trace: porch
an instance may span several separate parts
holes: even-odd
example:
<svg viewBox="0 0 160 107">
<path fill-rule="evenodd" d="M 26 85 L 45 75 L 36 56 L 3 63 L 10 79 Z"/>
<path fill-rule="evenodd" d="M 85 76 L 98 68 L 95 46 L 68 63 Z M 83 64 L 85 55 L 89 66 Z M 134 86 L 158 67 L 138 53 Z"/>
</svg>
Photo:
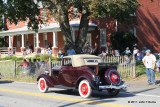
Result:
<svg viewBox="0 0 160 107">
<path fill-rule="evenodd" d="M 39 25 L 39 29 L 38 32 L 36 32 L 30 29 L 29 30 L 27 26 L 21 27 L 23 28 L 14 29 L 6 31 L 0 32 L 0 36 L 8 36 L 8 53 L 10 53 L 10 50 L 14 47 L 16 51 L 17 56 L 18 55 L 22 54 L 23 50 L 28 49 L 30 45 L 33 47 L 33 54 L 36 54 L 38 49 L 45 48 L 46 48 L 47 45 L 50 44 L 52 49 L 52 54 L 56 56 L 59 50 L 59 49 L 63 49 L 63 44 L 62 33 L 60 27 L 58 23 L 49 23 L 51 24 Z M 71 27 L 72 37 L 73 41 L 75 41 L 76 37 L 78 34 L 78 29 L 80 22 L 81 21 L 71 21 L 70 23 Z M 88 30 L 89 32 L 94 31 L 97 26 L 97 25 L 93 23 L 89 23 L 89 28 Z M 89 41 L 91 45 L 92 43 L 91 37 L 92 36 L 88 37 L 88 41 Z M 1 48 L 0 51 L 1 53 Z M 89 35 L 91 35 L 90 33 Z"/>
</svg>

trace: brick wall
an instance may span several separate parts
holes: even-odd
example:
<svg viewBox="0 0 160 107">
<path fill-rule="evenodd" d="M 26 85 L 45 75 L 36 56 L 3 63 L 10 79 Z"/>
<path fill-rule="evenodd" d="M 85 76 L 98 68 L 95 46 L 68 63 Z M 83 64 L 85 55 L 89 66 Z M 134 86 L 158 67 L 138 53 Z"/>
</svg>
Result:
<svg viewBox="0 0 160 107">
<path fill-rule="evenodd" d="M 154 1 L 152 4 L 150 0 L 138 0 L 139 2 L 140 3 L 144 5 L 140 7 L 139 7 L 136 13 L 138 22 L 138 26 L 136 27 L 137 29 L 137 36 L 139 43 L 138 41 L 138 45 L 140 49 L 144 46 L 145 46 L 155 52 L 160 52 L 160 5 L 160 0 L 154 0 Z M 159 46 L 157 46 L 155 45 L 159 45 Z"/>
<path fill-rule="evenodd" d="M 45 47 L 44 44 L 44 34 L 43 33 L 39 33 L 39 38 L 40 44 L 39 42 L 39 47 Z"/>
<path fill-rule="evenodd" d="M 53 46 L 53 32 L 48 32 L 47 35 L 47 42 Z"/>
</svg>

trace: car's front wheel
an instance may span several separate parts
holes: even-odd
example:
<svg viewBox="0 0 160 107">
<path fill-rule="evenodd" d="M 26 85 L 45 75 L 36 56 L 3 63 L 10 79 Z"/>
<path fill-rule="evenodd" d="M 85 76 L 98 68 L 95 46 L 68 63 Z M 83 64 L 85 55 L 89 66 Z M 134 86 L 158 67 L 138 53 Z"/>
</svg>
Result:
<svg viewBox="0 0 160 107">
<path fill-rule="evenodd" d="M 107 89 L 109 95 L 111 96 L 115 96 L 119 94 L 120 90 L 121 89 Z"/>
<path fill-rule="evenodd" d="M 78 90 L 81 97 L 86 98 L 90 97 L 92 92 L 92 89 L 88 81 L 86 80 L 82 80 L 79 85 L 79 86 Z"/>
<path fill-rule="evenodd" d="M 48 87 L 46 83 L 46 80 L 44 78 L 40 78 L 38 82 L 38 87 L 40 91 L 40 92 L 45 93 L 48 91 Z"/>
</svg>

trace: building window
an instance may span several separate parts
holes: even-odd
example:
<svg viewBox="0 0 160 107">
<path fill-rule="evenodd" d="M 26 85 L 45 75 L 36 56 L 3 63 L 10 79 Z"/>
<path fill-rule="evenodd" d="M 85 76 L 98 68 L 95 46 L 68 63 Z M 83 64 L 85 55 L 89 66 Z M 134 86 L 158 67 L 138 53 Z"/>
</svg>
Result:
<svg viewBox="0 0 160 107">
<path fill-rule="evenodd" d="M 44 33 L 44 45 L 47 49 L 47 44 L 48 46 L 47 41 L 47 33 Z"/>
<path fill-rule="evenodd" d="M 29 46 L 28 35 L 29 34 L 25 35 L 25 43 L 26 47 Z"/>
<path fill-rule="evenodd" d="M 136 28 L 134 27 L 130 29 L 130 32 L 134 34 L 136 37 Z"/>
<path fill-rule="evenodd" d="M 17 47 L 20 47 L 20 36 L 18 34 L 17 39 Z"/>
<path fill-rule="evenodd" d="M 106 47 L 106 29 L 100 29 L 100 45 Z"/>
<path fill-rule="evenodd" d="M 77 19 L 78 17 L 78 9 L 77 8 L 73 8 L 73 11 L 74 19 Z"/>
<path fill-rule="evenodd" d="M 43 22 L 46 22 L 47 20 L 47 18 L 46 9 L 43 9 Z"/>
</svg>

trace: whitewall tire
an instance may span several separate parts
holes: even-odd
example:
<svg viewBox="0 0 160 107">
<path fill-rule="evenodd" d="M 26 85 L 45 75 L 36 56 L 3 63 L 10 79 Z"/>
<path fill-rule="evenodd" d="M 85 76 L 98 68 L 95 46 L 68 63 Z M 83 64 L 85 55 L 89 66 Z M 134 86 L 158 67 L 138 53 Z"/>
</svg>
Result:
<svg viewBox="0 0 160 107">
<path fill-rule="evenodd" d="M 44 78 L 40 78 L 38 82 L 38 87 L 40 91 L 40 92 L 45 93 L 48 91 L 48 87 L 46 83 L 46 80 Z"/>
<path fill-rule="evenodd" d="M 78 90 L 81 97 L 86 98 L 90 97 L 92 92 L 92 89 L 88 81 L 86 80 L 82 80 L 79 85 Z"/>
</svg>

